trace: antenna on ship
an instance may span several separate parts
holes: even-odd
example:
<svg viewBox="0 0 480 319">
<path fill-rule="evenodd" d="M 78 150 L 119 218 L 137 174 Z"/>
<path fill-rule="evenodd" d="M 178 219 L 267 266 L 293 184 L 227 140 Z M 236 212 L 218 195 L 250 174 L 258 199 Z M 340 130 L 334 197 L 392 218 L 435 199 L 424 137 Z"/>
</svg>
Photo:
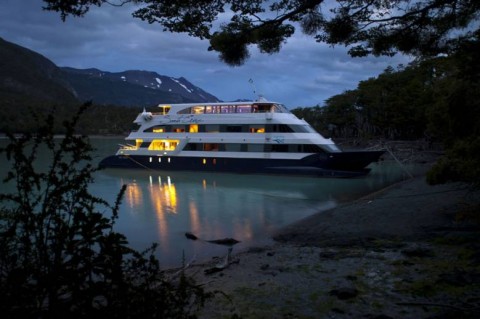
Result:
<svg viewBox="0 0 480 319">
<path fill-rule="evenodd" d="M 256 86 L 255 88 L 254 82 L 252 78 L 251 79 L 250 77 L 249 82 L 252 86 L 253 90 L 253 92 L 256 97 L 255 101 L 266 101 L 266 100 L 263 96 L 262 94 L 258 94 L 258 97 L 256 91 Z"/>
<path fill-rule="evenodd" d="M 254 95 L 256 98 L 256 90 L 253 79 L 251 77 L 248 82 L 252 85 Z"/>
</svg>

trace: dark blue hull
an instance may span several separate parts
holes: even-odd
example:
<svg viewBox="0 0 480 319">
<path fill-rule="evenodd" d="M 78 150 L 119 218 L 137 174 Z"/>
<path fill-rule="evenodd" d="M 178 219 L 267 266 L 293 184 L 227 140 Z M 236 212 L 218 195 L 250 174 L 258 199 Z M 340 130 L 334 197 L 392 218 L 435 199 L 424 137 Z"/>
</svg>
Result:
<svg viewBox="0 0 480 319">
<path fill-rule="evenodd" d="M 366 175 L 371 170 L 366 167 L 371 163 L 377 161 L 384 152 L 382 151 L 365 151 L 363 152 L 352 152 L 330 153 L 315 154 L 307 156 L 299 160 L 279 159 L 226 158 L 218 157 L 183 157 L 179 156 L 171 157 L 146 156 L 142 155 L 116 155 L 110 156 L 102 160 L 99 165 L 102 168 L 129 168 L 174 171 L 180 171 L 223 172 L 253 174 L 273 174 L 302 175 L 324 177 L 354 177 Z"/>
</svg>

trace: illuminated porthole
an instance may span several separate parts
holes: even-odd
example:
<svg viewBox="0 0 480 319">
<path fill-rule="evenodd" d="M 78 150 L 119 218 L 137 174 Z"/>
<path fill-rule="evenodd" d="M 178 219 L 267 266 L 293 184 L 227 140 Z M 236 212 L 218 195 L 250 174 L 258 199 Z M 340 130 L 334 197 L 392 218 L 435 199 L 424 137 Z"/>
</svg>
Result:
<svg viewBox="0 0 480 319">
<path fill-rule="evenodd" d="M 206 163 L 206 159 L 204 158 L 202 162 L 205 166 Z"/>
<path fill-rule="evenodd" d="M 171 159 L 169 157 L 168 159 L 168 163 L 170 163 Z"/>
<path fill-rule="evenodd" d="M 150 157 L 149 160 L 150 164 L 152 161 L 152 157 Z"/>
</svg>

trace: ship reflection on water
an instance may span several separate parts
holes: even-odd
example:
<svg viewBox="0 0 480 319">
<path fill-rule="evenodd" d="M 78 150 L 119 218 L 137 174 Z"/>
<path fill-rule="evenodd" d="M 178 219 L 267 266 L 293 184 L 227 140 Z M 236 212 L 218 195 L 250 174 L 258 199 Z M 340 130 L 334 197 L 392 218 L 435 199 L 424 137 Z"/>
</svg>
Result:
<svg viewBox="0 0 480 319">
<path fill-rule="evenodd" d="M 234 238 L 241 242 L 234 247 L 237 251 L 253 246 L 271 243 L 270 234 L 279 228 L 317 212 L 335 207 L 338 203 L 379 189 L 401 178 L 396 168 L 391 172 L 387 165 L 380 166 L 366 178 L 354 179 L 332 179 L 253 175 L 246 175 L 182 172 L 160 172 L 136 170 L 107 170 L 99 172 L 93 187 L 95 192 L 104 198 L 112 200 L 123 184 L 127 186 L 117 225 L 116 230 L 126 235 L 133 248 L 142 250 L 148 247 L 154 242 L 158 243 L 158 254 L 163 266 L 180 266 L 183 257 L 188 260 L 194 256 L 199 260 L 204 260 L 214 256 L 224 256 L 225 248 L 199 241 L 188 240 L 185 236 L 186 231 L 206 240 L 229 238 Z"/>
<path fill-rule="evenodd" d="M 385 162 L 373 164 L 371 173 L 363 178 L 346 179 L 310 178 L 295 176 L 248 175 L 183 172 L 165 172 L 141 170 L 122 170 L 108 169 L 97 172 L 94 177 L 95 182 L 89 186 L 92 194 L 110 203 L 114 202 L 121 187 L 126 184 L 127 187 L 116 223 L 115 230 L 125 235 L 133 248 L 141 251 L 151 246 L 152 242 L 158 243 L 158 256 L 163 266 L 181 266 L 183 255 L 187 261 L 196 256 L 198 261 L 208 259 L 213 256 L 225 256 L 225 247 L 209 244 L 204 241 L 193 241 L 186 238 L 185 233 L 189 232 L 202 239 L 209 240 L 233 238 L 241 242 L 235 245 L 235 252 L 253 246 L 271 243 L 270 234 L 279 228 L 315 213 L 334 207 L 344 201 L 350 200 L 375 191 L 407 177 L 404 170 L 395 162 Z M 94 141 L 97 148 L 96 158 L 100 159 L 112 152 L 112 139 L 99 139 Z M 9 166 L 0 158 L 0 173 L 4 174 Z M 405 165 L 405 169 L 414 174 L 416 169 L 424 170 L 426 168 Z M 49 162 L 45 160 L 38 164 L 47 170 Z M 3 191 L 8 192 L 13 185 L 3 184 Z M 47 158 L 47 154 L 39 154 L 43 158 Z"/>
</svg>

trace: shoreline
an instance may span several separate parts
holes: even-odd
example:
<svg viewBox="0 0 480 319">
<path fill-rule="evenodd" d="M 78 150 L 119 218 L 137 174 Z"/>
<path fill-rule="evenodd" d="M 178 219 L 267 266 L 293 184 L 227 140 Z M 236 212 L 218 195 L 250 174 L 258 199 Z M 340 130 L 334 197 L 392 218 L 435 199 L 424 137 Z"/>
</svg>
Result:
<svg viewBox="0 0 480 319">
<path fill-rule="evenodd" d="M 426 183 L 425 176 L 418 176 L 410 179 L 393 184 L 373 193 L 343 204 L 331 210 L 315 214 L 292 224 L 284 227 L 273 236 L 274 240 L 281 242 L 287 242 L 305 245 L 323 246 L 327 245 L 342 246 L 355 245 L 356 241 L 365 241 L 371 239 L 389 239 L 400 238 L 404 240 L 414 240 L 428 238 L 435 235 L 435 231 L 454 227 L 455 212 L 462 199 L 468 194 L 468 187 L 461 183 L 455 183 L 431 186 Z"/>
<path fill-rule="evenodd" d="M 236 314 L 243 318 L 443 318 L 451 317 L 474 318 L 480 314 L 480 245 L 477 240 L 480 230 L 478 223 L 458 218 L 471 207 L 480 207 L 479 191 L 470 192 L 466 185 L 458 183 L 432 186 L 425 183 L 425 176 L 421 175 L 389 186 L 350 202 L 344 203 L 330 210 L 318 213 L 286 226 L 275 232 L 272 245 L 249 248 L 246 252 L 233 253 L 227 267 L 210 274 L 204 272 L 226 262 L 226 256 L 191 265 L 184 270 L 208 291 L 221 291 L 199 314 L 201 318 L 223 318 Z"/>
</svg>

